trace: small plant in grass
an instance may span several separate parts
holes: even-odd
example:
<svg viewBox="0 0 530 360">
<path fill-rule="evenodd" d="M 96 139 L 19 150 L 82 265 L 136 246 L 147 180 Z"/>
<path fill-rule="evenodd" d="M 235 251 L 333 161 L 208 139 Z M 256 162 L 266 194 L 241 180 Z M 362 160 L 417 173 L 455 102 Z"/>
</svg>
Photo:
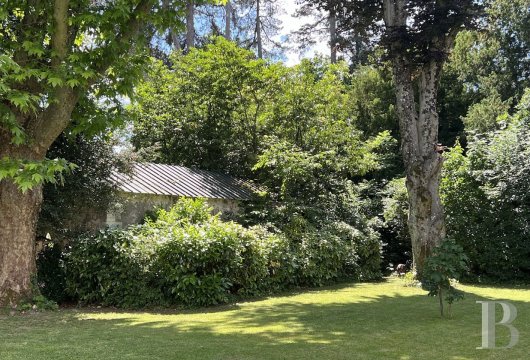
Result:
<svg viewBox="0 0 530 360">
<path fill-rule="evenodd" d="M 415 271 L 410 271 L 408 272 L 407 272 L 403 275 L 402 280 L 404 284 L 405 287 L 417 287 L 421 286 L 421 282 L 417 279 Z"/>
<path fill-rule="evenodd" d="M 53 311 L 58 310 L 58 304 L 54 301 L 48 299 L 42 295 L 39 294 L 32 297 L 30 301 L 24 302 L 20 304 L 17 308 L 20 312 L 31 311 L 31 310 L 36 311 L 48 311 L 52 310 Z"/>
<path fill-rule="evenodd" d="M 39 311 L 58 310 L 58 304 L 54 301 L 47 298 L 39 292 L 40 290 L 37 285 L 37 279 L 33 277 L 32 282 L 32 290 L 34 295 L 14 308 L 14 310 L 17 310 L 21 312 L 32 311 Z"/>
<path fill-rule="evenodd" d="M 438 296 L 440 307 L 440 313 L 443 318 L 444 314 L 444 308 L 443 299 L 448 303 L 448 313 L 451 317 L 451 305 L 456 301 L 463 299 L 464 295 L 461 291 L 457 290 L 455 286 L 459 280 L 467 270 L 467 263 L 468 259 L 461 246 L 457 244 L 451 239 L 447 239 L 440 245 L 434 249 L 432 254 L 426 261 L 422 283 L 424 288 L 429 291 L 428 296 Z"/>
</svg>

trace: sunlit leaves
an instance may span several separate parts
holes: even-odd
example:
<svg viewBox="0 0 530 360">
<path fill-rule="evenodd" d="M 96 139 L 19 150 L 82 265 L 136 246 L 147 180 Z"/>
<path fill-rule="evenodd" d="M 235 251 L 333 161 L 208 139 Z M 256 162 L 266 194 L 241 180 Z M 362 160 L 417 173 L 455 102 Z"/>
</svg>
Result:
<svg viewBox="0 0 530 360">
<path fill-rule="evenodd" d="M 44 48 L 43 50 L 42 44 L 38 44 L 38 43 L 27 40 L 23 42 L 22 47 L 30 56 L 34 56 L 38 58 L 42 57 L 45 53 Z"/>
<path fill-rule="evenodd" d="M 66 81 L 66 84 L 72 88 L 76 88 L 75 87 L 80 85 L 80 81 L 76 79 L 70 79 Z"/>
<path fill-rule="evenodd" d="M 160 11 L 161 2 L 120 0 L 112 1 L 70 1 L 67 15 L 66 49 L 59 49 L 61 41 L 56 30 L 53 1 L 30 2 L 19 0 L 3 2 L 0 11 L 0 115 L 0 130 L 10 135 L 11 146 L 17 147 L 26 146 L 34 140 L 34 124 L 41 124 L 43 111 L 60 112 L 54 111 L 53 106 L 64 106 L 75 109 L 73 114 L 65 114 L 63 119 L 55 120 L 49 116 L 45 121 L 57 121 L 63 125 L 73 120 L 73 132 L 87 131 L 93 134 L 115 125 L 121 118 L 123 98 L 132 94 L 132 90 L 148 62 L 147 46 L 151 32 L 142 30 L 144 24 L 149 23 L 158 31 L 163 31 L 166 26 L 179 26 L 181 19 L 172 11 Z M 27 161 L 23 159 L 11 159 L 6 157 L 2 161 L 2 178 L 11 178 L 24 191 L 39 183 L 55 181 L 70 166 L 63 160 Z M 185 7 L 185 1 L 169 1 L 170 8 L 176 9 Z M 6 153 L 25 153 L 19 150 Z M 45 139 L 50 143 L 55 139 Z M 46 132 L 40 129 L 39 134 Z"/>
<path fill-rule="evenodd" d="M 50 85 L 54 88 L 63 84 L 63 80 L 61 78 L 55 77 L 48 77 L 47 82 Z"/>
<path fill-rule="evenodd" d="M 30 99 L 30 95 L 27 93 L 19 91 L 12 91 L 7 97 L 8 100 L 17 107 L 22 110 L 29 109 L 31 105 Z"/>
<path fill-rule="evenodd" d="M 265 115 L 273 97 L 277 96 L 280 77 L 284 69 L 279 65 L 268 65 L 264 60 L 257 60 L 252 52 L 238 47 L 234 44 L 222 38 L 216 38 L 213 43 L 202 49 L 192 49 L 188 55 L 173 54 L 171 68 L 158 62 L 152 64 L 146 81 L 138 86 L 134 95 L 138 102 L 130 108 L 130 113 L 135 121 L 135 132 L 133 140 L 135 146 L 146 148 L 163 144 L 156 156 L 161 161 L 188 165 L 240 175 L 248 175 L 260 148 L 260 135 L 262 131 Z"/>
<path fill-rule="evenodd" d="M 28 69 L 20 67 L 17 63 L 12 60 L 10 56 L 4 54 L 0 54 L 0 98 L 11 104 L 23 112 L 27 112 L 35 109 L 35 105 L 39 98 L 39 96 L 26 91 L 12 88 L 14 83 L 25 80 L 33 76 L 35 77 L 41 74 L 35 69 Z M 9 110 L 4 104 L 0 109 L 1 119 L 11 119 L 10 123 L 11 128 L 13 124 Z M 7 123 L 5 120 L 1 123 Z"/>
<path fill-rule="evenodd" d="M 62 159 L 46 159 L 42 161 L 38 161 L 22 160 L 5 157 L 0 160 L 0 181 L 7 178 L 11 179 L 19 188 L 23 192 L 25 192 L 32 188 L 45 182 L 50 182 L 54 183 L 58 181 L 62 181 L 64 173 L 72 170 L 77 166 Z"/>
</svg>

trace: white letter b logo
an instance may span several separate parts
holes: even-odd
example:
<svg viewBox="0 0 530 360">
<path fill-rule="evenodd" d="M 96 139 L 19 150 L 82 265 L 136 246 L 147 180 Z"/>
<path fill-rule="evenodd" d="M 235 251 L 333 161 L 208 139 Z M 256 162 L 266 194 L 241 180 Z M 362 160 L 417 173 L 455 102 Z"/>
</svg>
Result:
<svg viewBox="0 0 530 360">
<path fill-rule="evenodd" d="M 517 316 L 517 308 L 512 304 L 507 302 L 497 301 L 475 301 L 482 304 L 482 346 L 476 349 L 492 349 L 496 348 L 495 341 L 495 329 L 496 325 L 501 325 L 507 327 L 510 331 L 511 338 L 509 344 L 502 348 L 511 348 L 517 344 L 519 337 L 519 331 L 511 324 Z M 500 304 L 503 310 L 503 317 L 501 321 L 497 323 L 495 321 L 495 304 Z"/>
</svg>

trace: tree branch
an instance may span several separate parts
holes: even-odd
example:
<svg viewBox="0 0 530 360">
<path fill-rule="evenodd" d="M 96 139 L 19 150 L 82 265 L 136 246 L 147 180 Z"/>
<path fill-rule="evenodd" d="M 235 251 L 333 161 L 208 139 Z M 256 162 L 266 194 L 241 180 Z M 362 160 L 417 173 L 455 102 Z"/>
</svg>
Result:
<svg viewBox="0 0 530 360">
<path fill-rule="evenodd" d="M 141 16 L 147 14 L 151 8 L 154 2 L 153 0 L 141 0 L 133 11 L 130 18 L 127 22 L 123 27 L 125 31 L 118 35 L 115 41 L 120 44 L 125 44 L 130 42 L 139 32 L 141 24 Z M 108 69 L 111 64 L 108 56 L 107 58 L 108 61 L 101 63 L 99 67 L 95 69 L 98 74 L 101 75 Z M 88 85 L 91 85 L 96 81 L 94 80 Z"/>
<path fill-rule="evenodd" d="M 52 68 L 57 68 L 63 64 L 68 52 L 68 18 L 69 0 L 55 0 L 54 5 L 53 17 L 54 21 L 54 32 L 51 39 L 52 58 L 51 62 Z"/>
<path fill-rule="evenodd" d="M 41 153 L 45 152 L 52 143 L 68 125 L 71 119 L 71 115 L 81 95 L 82 91 L 87 91 L 99 78 L 94 76 L 85 89 L 73 89 L 66 85 L 58 87 L 54 94 L 52 103 L 31 123 L 28 131 L 32 136 L 34 140 L 33 146 L 36 152 Z M 57 68 L 63 64 L 68 53 L 68 40 L 71 38 L 68 33 L 68 8 L 69 0 L 56 0 L 54 6 L 54 11 L 55 31 L 52 37 L 52 49 L 54 53 L 52 60 L 52 66 Z M 141 0 L 133 11 L 129 20 L 123 27 L 124 31 L 117 37 L 115 41 L 120 44 L 125 44 L 130 43 L 134 36 L 138 34 L 141 24 L 141 17 L 149 12 L 154 2 L 153 0 Z M 101 77 L 110 66 L 115 55 L 108 58 L 95 70 Z"/>
</svg>

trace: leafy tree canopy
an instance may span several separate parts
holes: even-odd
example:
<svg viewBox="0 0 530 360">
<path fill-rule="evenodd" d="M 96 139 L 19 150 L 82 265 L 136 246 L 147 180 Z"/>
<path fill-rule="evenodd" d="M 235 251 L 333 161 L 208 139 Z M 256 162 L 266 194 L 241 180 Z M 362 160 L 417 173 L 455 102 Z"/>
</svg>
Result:
<svg viewBox="0 0 530 360">
<path fill-rule="evenodd" d="M 161 30 L 177 21 L 177 14 L 183 6 L 183 1 L 175 1 L 171 11 L 163 10 L 157 0 L 124 0 L 102 1 L 77 0 L 37 1 L 7 0 L 2 3 L 0 14 L 0 136 L 2 143 L 0 165 L 0 179 L 10 178 L 24 190 L 46 181 L 54 181 L 54 173 L 64 171 L 67 163 L 57 160 L 42 160 L 47 149 L 68 124 L 72 123 L 74 132 L 94 132 L 122 119 L 122 106 L 124 97 L 132 95 L 132 87 L 141 74 L 146 62 L 146 45 L 149 40 L 143 26 L 148 23 Z"/>
</svg>

